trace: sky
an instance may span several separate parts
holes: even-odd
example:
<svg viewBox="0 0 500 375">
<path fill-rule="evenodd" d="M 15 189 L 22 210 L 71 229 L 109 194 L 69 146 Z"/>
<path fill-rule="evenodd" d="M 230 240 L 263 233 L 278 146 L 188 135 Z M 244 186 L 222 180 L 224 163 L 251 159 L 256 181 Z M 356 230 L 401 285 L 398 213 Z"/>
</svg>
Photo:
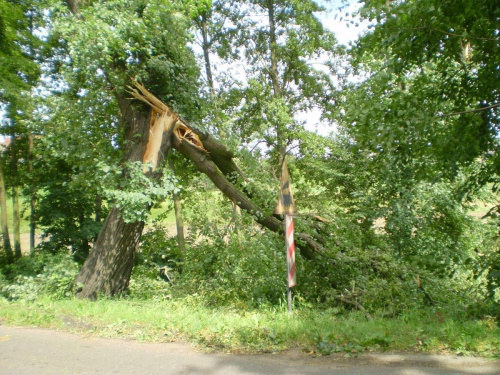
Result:
<svg viewBox="0 0 500 375">
<path fill-rule="evenodd" d="M 360 8 L 361 5 L 358 0 L 318 0 L 318 3 L 328 10 L 318 15 L 319 18 L 330 31 L 334 32 L 340 44 L 348 45 L 349 43 L 353 41 L 362 33 L 367 30 L 367 24 L 359 21 L 357 27 L 349 22 L 352 18 L 346 17 L 346 13 L 351 14 Z"/>
</svg>

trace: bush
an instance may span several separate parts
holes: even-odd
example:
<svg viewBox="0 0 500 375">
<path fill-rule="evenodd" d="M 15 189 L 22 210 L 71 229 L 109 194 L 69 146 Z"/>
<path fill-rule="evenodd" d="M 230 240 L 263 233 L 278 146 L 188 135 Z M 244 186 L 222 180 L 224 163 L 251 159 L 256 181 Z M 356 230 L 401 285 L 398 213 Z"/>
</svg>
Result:
<svg viewBox="0 0 500 375">
<path fill-rule="evenodd" d="M 79 267 L 70 254 L 59 254 L 55 255 L 47 254 L 39 254 L 22 258 L 13 264 L 5 267 L 4 266 L 2 278 L 0 278 L 0 295 L 10 300 L 26 300 L 30 301 L 35 300 L 41 295 L 49 296 L 54 299 L 62 299 L 73 295 L 74 281 L 79 269 Z"/>
<path fill-rule="evenodd" d="M 206 238 L 188 248 L 183 272 L 177 284 L 174 285 L 174 291 L 179 294 L 199 295 L 208 305 L 230 304 L 257 305 L 265 303 L 278 303 L 282 297 L 286 287 L 286 275 L 283 245 L 279 237 L 271 233 L 263 233 L 246 233 L 241 237 L 235 235 L 224 240 L 220 238 Z"/>
<path fill-rule="evenodd" d="M 144 300 L 154 300 L 152 301 L 169 299 L 171 297 L 170 292 L 170 284 L 158 276 L 158 273 L 154 274 L 151 272 L 151 268 L 143 265 L 136 265 L 133 270 L 128 289 L 128 296 L 133 299 Z"/>
</svg>

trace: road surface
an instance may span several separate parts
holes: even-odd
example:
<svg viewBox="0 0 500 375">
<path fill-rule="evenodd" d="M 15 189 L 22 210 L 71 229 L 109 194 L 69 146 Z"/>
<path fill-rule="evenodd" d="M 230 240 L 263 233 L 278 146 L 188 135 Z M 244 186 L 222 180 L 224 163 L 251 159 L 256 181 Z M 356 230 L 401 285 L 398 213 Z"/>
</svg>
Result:
<svg viewBox="0 0 500 375">
<path fill-rule="evenodd" d="M 500 361 L 490 361 L 479 359 L 448 356 L 395 354 L 366 354 L 354 359 L 345 359 L 342 355 L 319 358 L 313 358 L 297 351 L 279 354 L 255 355 L 207 354 L 192 349 L 189 345 L 175 343 L 142 343 L 124 340 L 90 337 L 50 330 L 0 326 L 0 375 L 63 375 L 90 374 L 109 375 L 113 374 L 128 375 L 178 375 L 182 374 L 227 375 L 259 374 L 268 375 L 303 374 L 326 375 L 444 375 L 479 374 L 500 375 Z"/>
</svg>

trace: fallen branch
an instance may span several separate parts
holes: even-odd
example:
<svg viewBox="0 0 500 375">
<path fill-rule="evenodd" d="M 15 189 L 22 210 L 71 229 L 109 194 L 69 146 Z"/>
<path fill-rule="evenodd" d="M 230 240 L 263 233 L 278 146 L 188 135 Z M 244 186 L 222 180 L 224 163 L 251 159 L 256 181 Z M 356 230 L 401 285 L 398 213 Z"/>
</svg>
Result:
<svg viewBox="0 0 500 375">
<path fill-rule="evenodd" d="M 207 133 L 202 132 L 191 126 L 177 115 L 143 86 L 137 82 L 133 81 L 135 88 L 129 87 L 129 93 L 138 99 L 150 105 L 160 116 L 166 113 L 171 117 L 176 119 L 171 145 L 193 162 L 199 171 L 207 175 L 219 190 L 242 209 L 251 214 L 258 223 L 272 231 L 278 233 L 283 233 L 283 221 L 272 215 L 266 215 L 264 210 L 254 203 L 248 193 L 240 191 L 235 187 L 235 183 L 243 174 L 234 161 L 233 154 L 227 147 Z M 305 244 L 298 246 L 303 256 L 307 259 L 314 259 L 316 253 L 323 252 L 324 239 L 318 234 L 313 236 L 306 233 L 296 233 L 297 239 Z M 182 131 L 175 131 L 182 128 Z"/>
</svg>

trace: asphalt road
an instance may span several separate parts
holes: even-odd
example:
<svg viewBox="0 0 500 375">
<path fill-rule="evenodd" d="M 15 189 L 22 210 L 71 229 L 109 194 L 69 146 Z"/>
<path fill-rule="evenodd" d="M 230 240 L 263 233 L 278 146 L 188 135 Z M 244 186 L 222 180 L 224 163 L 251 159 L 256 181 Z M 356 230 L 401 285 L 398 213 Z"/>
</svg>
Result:
<svg viewBox="0 0 500 375">
<path fill-rule="evenodd" d="M 354 359 L 346 359 L 341 356 L 317 358 L 313 358 L 296 351 L 273 355 L 252 355 L 208 354 L 199 352 L 184 344 L 172 343 L 142 343 L 124 340 L 96 338 L 49 330 L 0 326 L 0 375 L 63 375 L 88 374 L 153 375 L 204 374 L 230 375 L 253 374 L 276 375 L 289 374 L 348 375 L 412 375 L 477 374 L 500 375 L 500 361 L 490 361 L 472 358 L 430 355 L 377 354 L 366 354 Z"/>
</svg>

